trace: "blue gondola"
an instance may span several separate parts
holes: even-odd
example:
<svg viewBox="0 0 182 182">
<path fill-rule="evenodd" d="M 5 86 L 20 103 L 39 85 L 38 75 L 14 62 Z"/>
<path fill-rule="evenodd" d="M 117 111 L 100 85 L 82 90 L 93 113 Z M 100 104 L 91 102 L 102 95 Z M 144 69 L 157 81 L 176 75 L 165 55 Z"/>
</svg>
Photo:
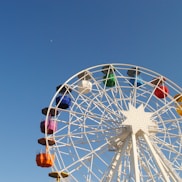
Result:
<svg viewBox="0 0 182 182">
<path fill-rule="evenodd" d="M 69 95 L 64 95 L 66 96 L 59 95 L 61 96 L 56 97 L 56 104 L 58 108 L 65 109 L 69 108 L 71 104 L 71 97 L 70 99 Z"/>
<path fill-rule="evenodd" d="M 142 85 L 143 83 L 143 81 L 141 77 L 140 76 L 136 76 L 138 77 L 132 78 L 128 81 L 133 85 L 135 86 L 136 85 L 138 87 Z"/>
</svg>

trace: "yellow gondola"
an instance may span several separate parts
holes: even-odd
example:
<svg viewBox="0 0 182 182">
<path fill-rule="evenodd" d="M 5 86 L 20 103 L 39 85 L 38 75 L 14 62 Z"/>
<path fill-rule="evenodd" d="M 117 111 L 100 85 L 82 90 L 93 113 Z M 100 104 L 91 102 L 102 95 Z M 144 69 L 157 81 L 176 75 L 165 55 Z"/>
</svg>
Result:
<svg viewBox="0 0 182 182">
<path fill-rule="evenodd" d="M 173 97 L 177 103 L 176 104 L 176 111 L 181 117 L 182 115 L 182 94 L 177 94 Z"/>
<path fill-rule="evenodd" d="M 182 94 L 176 94 L 174 97 L 174 99 L 178 102 L 182 102 Z"/>
<path fill-rule="evenodd" d="M 176 111 L 181 117 L 182 115 L 182 104 L 181 104 L 176 107 Z"/>
</svg>

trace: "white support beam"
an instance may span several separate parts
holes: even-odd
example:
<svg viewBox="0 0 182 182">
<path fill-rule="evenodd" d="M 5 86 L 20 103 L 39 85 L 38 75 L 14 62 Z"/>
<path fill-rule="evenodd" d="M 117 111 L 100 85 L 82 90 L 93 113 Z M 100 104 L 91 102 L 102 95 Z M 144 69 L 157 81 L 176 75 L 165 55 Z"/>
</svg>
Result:
<svg viewBox="0 0 182 182">
<path fill-rule="evenodd" d="M 136 137 L 134 133 L 132 133 L 132 148 L 133 160 L 134 166 L 133 167 L 134 171 L 135 175 L 134 173 L 135 177 L 135 182 L 140 182 L 140 176 L 138 164 L 138 160 L 137 149 L 136 141 Z"/>
<path fill-rule="evenodd" d="M 118 150 L 115 155 L 111 163 L 111 166 L 109 167 L 109 171 L 106 171 L 106 172 L 103 179 L 100 181 L 105 182 L 113 182 L 113 180 L 117 171 L 118 171 L 122 164 L 121 163 L 121 158 L 124 154 L 124 153 L 126 150 L 129 143 L 130 136 L 128 136 L 125 140 L 122 146 L 122 148 L 118 149 Z"/>
<path fill-rule="evenodd" d="M 152 155 L 154 158 L 156 163 L 160 170 L 163 177 L 165 181 L 166 182 L 170 182 L 169 176 L 162 163 L 161 162 L 160 158 L 155 150 L 155 149 L 152 145 L 147 135 L 144 133 L 143 136 L 147 144 L 148 145 Z"/>
<path fill-rule="evenodd" d="M 122 167 L 122 163 L 120 163 L 118 169 L 117 182 L 120 182 L 121 180 L 121 173 Z"/>
<path fill-rule="evenodd" d="M 160 151 L 160 149 L 158 149 L 158 148 L 155 144 L 155 149 L 158 154 L 160 158 L 160 160 L 164 167 L 170 177 L 172 181 L 173 182 L 179 182 L 181 181 L 180 178 L 176 172 L 173 168 L 171 164 Z"/>
</svg>

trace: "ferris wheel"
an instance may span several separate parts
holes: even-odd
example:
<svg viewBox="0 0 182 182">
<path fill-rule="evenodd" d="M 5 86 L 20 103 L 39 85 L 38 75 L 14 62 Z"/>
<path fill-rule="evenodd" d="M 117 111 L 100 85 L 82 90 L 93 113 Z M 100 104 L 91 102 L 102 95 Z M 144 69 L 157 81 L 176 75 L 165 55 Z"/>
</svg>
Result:
<svg viewBox="0 0 182 182">
<path fill-rule="evenodd" d="M 169 79 L 151 70 L 135 65 L 114 63 L 94 66 L 81 71 L 60 85 L 55 88 L 55 93 L 48 107 L 42 108 L 42 114 L 46 117 L 40 124 L 41 131 L 45 135 L 37 141 L 45 147 L 45 152 L 39 153 L 36 157 L 37 165 L 43 167 L 51 167 L 49 176 L 54 178 L 58 181 L 89 182 L 178 182 L 182 181 L 182 88 L 177 85 Z"/>
</svg>

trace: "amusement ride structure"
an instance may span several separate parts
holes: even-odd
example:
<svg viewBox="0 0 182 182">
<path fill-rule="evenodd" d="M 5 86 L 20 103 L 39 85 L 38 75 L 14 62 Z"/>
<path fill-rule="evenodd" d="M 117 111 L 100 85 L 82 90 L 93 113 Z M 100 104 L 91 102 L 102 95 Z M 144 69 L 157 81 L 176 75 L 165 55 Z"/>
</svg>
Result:
<svg viewBox="0 0 182 182">
<path fill-rule="evenodd" d="M 134 65 L 113 63 L 94 66 L 81 71 L 73 76 L 64 83 L 56 87 L 55 93 L 48 106 L 42 109 L 42 113 L 46 118 L 40 122 L 40 129 L 44 136 L 37 141 L 45 147 L 45 151 L 36 155 L 36 162 L 39 167 L 50 167 L 50 171 L 49 176 L 60 182 L 64 181 L 77 182 L 182 182 L 182 88 L 167 78 L 157 73 L 146 68 Z"/>
</svg>

